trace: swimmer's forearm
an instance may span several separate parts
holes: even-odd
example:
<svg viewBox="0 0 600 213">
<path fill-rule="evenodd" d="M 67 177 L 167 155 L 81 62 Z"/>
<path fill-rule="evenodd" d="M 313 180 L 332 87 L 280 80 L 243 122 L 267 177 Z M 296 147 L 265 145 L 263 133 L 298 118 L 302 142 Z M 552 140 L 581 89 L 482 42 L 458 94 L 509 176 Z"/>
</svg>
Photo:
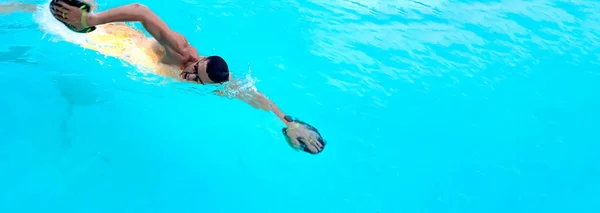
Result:
<svg viewBox="0 0 600 213">
<path fill-rule="evenodd" d="M 257 90 L 239 90 L 239 86 L 237 83 L 229 84 L 229 89 L 237 91 L 236 98 L 246 103 L 255 108 L 260 109 L 267 111 L 273 112 L 284 124 L 288 125 L 288 123 L 285 119 L 286 114 L 265 95 Z M 217 94 L 221 96 L 225 96 L 225 92 L 217 92 Z M 228 91 L 227 89 L 224 91 Z"/>
<path fill-rule="evenodd" d="M 176 42 L 170 32 L 171 32 L 170 28 L 152 11 L 147 7 L 141 4 L 136 3 L 118 7 L 105 11 L 93 14 L 89 14 L 86 18 L 89 26 L 93 26 L 116 22 L 141 22 L 145 29 L 158 41 L 162 44 L 173 47 Z"/>
<path fill-rule="evenodd" d="M 105 11 L 93 14 L 90 14 L 86 17 L 88 25 L 95 26 L 115 22 L 139 22 L 143 21 L 144 17 L 144 12 L 149 9 L 140 4 L 130 4 L 128 5 L 118 7 Z"/>
<path fill-rule="evenodd" d="M 271 110 L 282 122 L 287 123 L 287 121 L 283 118 L 287 115 L 281 111 L 272 101 L 268 100 Z"/>
<path fill-rule="evenodd" d="M 284 118 L 286 115 L 276 104 L 269 99 L 262 93 L 257 91 L 255 92 L 258 93 L 253 96 L 254 102 L 257 102 L 259 107 L 260 108 L 264 110 L 273 112 L 281 121 L 287 124 L 288 123 Z"/>
</svg>

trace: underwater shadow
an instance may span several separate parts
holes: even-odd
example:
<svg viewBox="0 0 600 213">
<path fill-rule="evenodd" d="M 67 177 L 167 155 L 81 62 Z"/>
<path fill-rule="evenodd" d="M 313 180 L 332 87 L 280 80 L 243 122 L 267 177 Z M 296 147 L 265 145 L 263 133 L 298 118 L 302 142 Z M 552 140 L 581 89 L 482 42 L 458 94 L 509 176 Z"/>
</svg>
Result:
<svg viewBox="0 0 600 213">
<path fill-rule="evenodd" d="M 34 47 L 28 46 L 12 46 L 10 47 L 9 47 L 7 52 L 1 51 L 0 52 L 0 62 L 9 62 L 23 64 L 31 64 L 35 65 L 39 63 L 32 61 L 28 60 L 29 54 L 28 56 L 28 51 L 32 49 Z"/>
<path fill-rule="evenodd" d="M 109 100 L 99 87 L 99 85 L 88 80 L 84 75 L 66 74 L 54 74 L 52 77 L 52 81 L 58 90 L 60 95 L 67 103 L 66 114 L 61 123 L 60 128 L 60 139 L 62 142 L 62 149 L 65 151 L 73 149 L 72 139 L 69 135 L 69 125 L 74 113 L 78 108 L 95 106 L 96 105 L 107 103 Z M 75 153 L 62 155 L 58 163 L 59 170 L 62 175 L 66 177 L 69 174 L 74 174 L 82 172 L 80 170 L 88 167 L 94 164 L 102 162 L 105 165 L 111 165 L 111 159 L 99 152 L 95 151 L 84 159 L 78 159 Z"/>
<path fill-rule="evenodd" d="M 52 77 L 53 81 L 61 96 L 67 103 L 66 115 L 61 124 L 61 133 L 65 148 L 71 148 L 71 140 L 68 136 L 68 124 L 76 108 L 81 107 L 88 107 L 107 102 L 107 99 L 102 99 L 98 89 L 98 85 L 93 83 L 82 76 L 74 75 L 64 75 L 59 74 Z"/>
</svg>

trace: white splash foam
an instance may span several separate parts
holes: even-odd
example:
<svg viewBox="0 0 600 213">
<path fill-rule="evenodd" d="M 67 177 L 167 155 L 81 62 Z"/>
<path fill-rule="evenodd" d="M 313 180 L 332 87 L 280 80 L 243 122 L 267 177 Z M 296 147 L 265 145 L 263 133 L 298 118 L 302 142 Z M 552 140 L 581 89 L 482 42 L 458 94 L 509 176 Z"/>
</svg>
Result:
<svg viewBox="0 0 600 213">
<path fill-rule="evenodd" d="M 57 41 L 60 39 L 70 42 L 82 45 L 86 40 L 86 34 L 75 33 L 67 28 L 66 26 L 53 17 L 49 7 L 51 0 L 47 0 L 45 4 L 38 5 L 36 12 L 34 12 L 34 21 L 39 25 L 41 30 L 46 33 L 44 37 L 50 35 L 53 39 L 51 40 Z"/>
</svg>

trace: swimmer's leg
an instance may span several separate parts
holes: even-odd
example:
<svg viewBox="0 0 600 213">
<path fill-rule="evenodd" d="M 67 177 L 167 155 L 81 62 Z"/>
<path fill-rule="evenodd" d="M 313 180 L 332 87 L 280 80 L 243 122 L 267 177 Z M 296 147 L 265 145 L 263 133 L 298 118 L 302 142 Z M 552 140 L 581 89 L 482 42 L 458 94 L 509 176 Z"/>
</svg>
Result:
<svg viewBox="0 0 600 213">
<path fill-rule="evenodd" d="M 0 14 L 9 14 L 9 13 L 21 11 L 26 12 L 35 12 L 37 9 L 37 5 L 33 4 L 25 4 L 17 2 L 12 2 L 14 3 L 4 3 L 0 4 Z"/>
</svg>

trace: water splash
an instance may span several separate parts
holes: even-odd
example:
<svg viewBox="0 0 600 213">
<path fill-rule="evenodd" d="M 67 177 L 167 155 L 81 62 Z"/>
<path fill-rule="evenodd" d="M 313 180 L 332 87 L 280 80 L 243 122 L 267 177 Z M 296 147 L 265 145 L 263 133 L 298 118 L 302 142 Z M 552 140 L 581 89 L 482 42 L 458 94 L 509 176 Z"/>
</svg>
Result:
<svg viewBox="0 0 600 213">
<path fill-rule="evenodd" d="M 39 25 L 40 29 L 45 33 L 44 37 L 47 36 L 52 36 L 51 40 L 56 42 L 62 39 L 74 43 L 82 45 L 85 44 L 86 38 L 85 34 L 74 33 L 53 17 L 48 5 L 50 4 L 51 0 L 49 0 L 42 4 L 38 5 L 37 9 L 34 13 L 33 17 L 35 22 Z"/>
</svg>

